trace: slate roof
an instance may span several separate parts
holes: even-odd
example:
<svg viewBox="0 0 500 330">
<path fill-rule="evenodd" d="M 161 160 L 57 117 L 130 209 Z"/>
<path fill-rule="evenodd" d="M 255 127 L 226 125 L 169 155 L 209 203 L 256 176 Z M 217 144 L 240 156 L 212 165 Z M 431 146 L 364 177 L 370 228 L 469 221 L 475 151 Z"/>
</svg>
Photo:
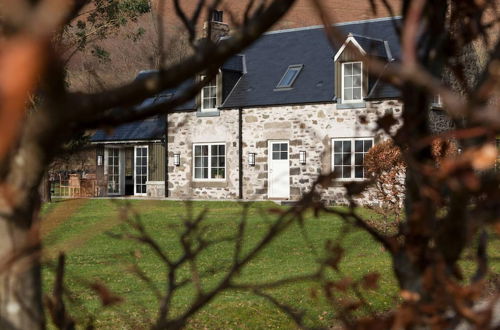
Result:
<svg viewBox="0 0 500 330">
<path fill-rule="evenodd" d="M 335 99 L 334 90 L 334 73 L 333 57 L 341 45 L 332 48 L 327 40 L 322 26 L 315 27 L 295 29 L 271 32 L 266 34 L 244 52 L 246 61 L 247 73 L 243 75 L 231 94 L 223 104 L 221 108 L 232 108 L 258 106 L 330 102 Z M 399 24 L 400 19 L 385 18 L 341 24 L 337 25 L 346 35 L 350 33 L 367 52 L 378 56 L 387 57 L 386 43 L 389 46 L 391 57 L 397 59 L 401 56 L 398 37 L 393 24 Z M 288 67 L 294 64 L 303 64 L 303 68 L 291 89 L 285 90 L 276 90 L 276 86 Z M 393 88 L 385 87 L 380 82 L 377 97 L 382 98 L 398 97 L 400 92 Z"/>
<path fill-rule="evenodd" d="M 122 125 L 112 130 L 109 134 L 102 130 L 98 130 L 91 138 L 91 142 L 121 141 L 130 141 L 149 140 L 160 139 L 164 136 L 165 128 L 165 119 L 160 117 L 153 117 L 145 120 Z"/>
<path fill-rule="evenodd" d="M 326 37 L 322 26 L 311 27 L 269 32 L 265 34 L 255 43 L 241 54 L 232 57 L 221 67 L 222 71 L 236 72 L 242 75 L 220 108 L 232 108 L 294 104 L 335 102 L 334 87 L 335 77 L 333 57 L 342 45 L 332 47 Z M 400 50 L 399 39 L 394 26 L 400 24 L 400 18 L 385 18 L 337 24 L 337 27 L 347 35 L 351 34 L 367 53 L 385 59 L 389 62 L 400 58 Z M 165 123 L 161 118 L 157 117 L 140 122 L 123 125 L 117 128 L 109 135 L 101 130 L 96 132 L 90 140 L 94 142 L 159 139 L 164 135 Z M 399 98 L 400 92 L 395 88 L 371 76 L 367 99 Z M 193 84 L 195 80 L 188 80 L 175 89 L 167 90 L 152 98 L 147 99 L 135 108 L 139 111 L 144 107 L 174 96 Z M 277 85 L 289 66 L 302 63 L 303 68 L 290 89 L 275 89 Z M 180 111 L 196 110 L 196 103 L 194 99 L 176 109 Z M 143 79 L 155 71 L 142 71 L 135 79 Z"/>
<path fill-rule="evenodd" d="M 108 134 L 105 130 L 97 130 L 90 139 L 91 142 L 122 141 L 134 141 L 160 139 L 164 136 L 165 130 L 165 119 L 161 117 L 157 116 L 145 120 L 126 124 L 117 127 Z M 176 92 L 181 92 L 193 82 L 187 81 L 180 85 L 178 89 L 168 89 L 153 97 L 145 99 L 145 100 L 134 108 L 137 112 L 152 105 L 163 102 L 173 97 Z M 195 101 L 193 100 L 177 108 L 180 110 L 190 110 L 195 108 Z M 151 70 L 146 71 L 141 71 L 134 80 L 143 79 L 156 71 Z M 115 113 L 119 113 L 120 109 L 114 109 Z"/>
<path fill-rule="evenodd" d="M 222 69 L 222 70 L 233 71 L 237 72 L 244 73 L 245 69 L 245 65 L 244 63 L 245 59 L 245 55 L 239 54 L 237 55 L 232 57 L 223 64 Z"/>
<path fill-rule="evenodd" d="M 384 40 L 380 39 L 371 38 L 364 36 L 356 35 L 352 35 L 361 47 L 370 55 L 383 58 L 388 60 L 392 60 L 392 52 L 390 51 L 390 47 L 388 42 Z"/>
</svg>

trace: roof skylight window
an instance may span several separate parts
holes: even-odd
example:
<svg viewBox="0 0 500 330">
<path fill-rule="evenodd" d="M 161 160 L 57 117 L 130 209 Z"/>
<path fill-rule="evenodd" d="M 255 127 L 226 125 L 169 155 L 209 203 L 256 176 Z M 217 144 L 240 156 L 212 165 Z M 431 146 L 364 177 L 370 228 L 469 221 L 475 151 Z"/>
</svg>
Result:
<svg viewBox="0 0 500 330">
<path fill-rule="evenodd" d="M 298 65 L 290 65 L 276 87 L 277 88 L 289 88 L 291 87 L 301 71 L 304 65 L 300 64 Z"/>
</svg>

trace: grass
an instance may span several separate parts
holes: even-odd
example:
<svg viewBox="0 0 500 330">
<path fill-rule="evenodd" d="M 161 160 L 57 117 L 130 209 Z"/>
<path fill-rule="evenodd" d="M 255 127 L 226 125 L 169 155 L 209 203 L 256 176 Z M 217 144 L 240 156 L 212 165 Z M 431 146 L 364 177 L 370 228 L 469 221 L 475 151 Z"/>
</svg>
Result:
<svg viewBox="0 0 500 330">
<path fill-rule="evenodd" d="M 45 205 L 42 229 L 47 265 L 44 269 L 44 285 L 47 292 L 53 284 L 53 267 L 58 251 L 65 251 L 67 255 L 67 269 L 66 286 L 71 291 L 69 303 L 71 314 L 81 323 L 86 323 L 91 316 L 98 328 L 135 329 L 145 328 L 155 318 L 158 308 L 158 301 L 148 286 L 130 271 L 130 265 L 135 261 L 161 290 L 165 281 L 164 264 L 146 247 L 134 242 L 112 238 L 107 233 L 120 233 L 127 229 L 118 219 L 119 209 L 126 204 L 140 216 L 148 231 L 172 257 L 180 254 L 177 231 L 187 212 L 186 203 L 170 201 L 133 200 L 131 201 L 99 199 L 95 200 L 67 200 Z M 326 240 L 338 238 L 344 227 L 341 220 L 331 216 L 314 217 L 310 214 L 305 221 L 305 229 L 313 246 L 308 245 L 299 226 L 294 224 L 247 266 L 237 280 L 242 283 L 265 282 L 313 272 L 318 265 L 317 260 L 323 256 Z M 264 299 L 248 292 L 227 291 L 220 295 L 190 321 L 189 328 L 233 328 L 244 329 L 267 328 L 293 328 L 293 322 Z M 396 300 L 397 292 L 396 283 L 391 271 L 389 255 L 365 233 L 358 230 L 351 230 L 341 239 L 345 254 L 339 267 L 345 276 L 356 279 L 370 272 L 377 271 L 382 275 L 379 290 L 366 292 L 372 308 L 379 312 L 390 309 Z M 325 303 L 324 299 L 311 293 L 319 289 L 316 282 L 299 282 L 273 289 L 267 292 L 281 302 L 306 310 L 306 320 L 309 326 L 330 326 L 334 321 L 334 310 Z M 240 204 L 231 202 L 194 202 L 191 207 L 194 215 L 205 209 L 209 209 L 205 223 L 208 237 L 213 238 L 230 236 L 235 233 L 242 209 Z M 275 216 L 269 213 L 267 209 L 278 207 L 272 203 L 253 203 L 248 213 L 248 226 L 244 243 L 244 250 L 248 250 L 258 242 Z M 222 243 L 212 247 L 200 256 L 198 263 L 200 271 L 213 267 L 224 269 L 231 261 L 234 245 L 230 243 Z M 113 292 L 124 299 L 121 304 L 103 309 L 95 293 L 88 288 L 89 284 L 97 281 L 104 284 Z M 173 313 L 179 313 L 188 307 L 194 296 L 193 286 L 187 286 L 174 297 Z M 214 274 L 203 278 L 203 287 L 207 289 L 216 285 L 222 274 Z M 187 269 L 181 272 L 180 276 L 188 277 L 189 273 Z M 359 210 L 369 217 L 368 210 Z"/>
</svg>

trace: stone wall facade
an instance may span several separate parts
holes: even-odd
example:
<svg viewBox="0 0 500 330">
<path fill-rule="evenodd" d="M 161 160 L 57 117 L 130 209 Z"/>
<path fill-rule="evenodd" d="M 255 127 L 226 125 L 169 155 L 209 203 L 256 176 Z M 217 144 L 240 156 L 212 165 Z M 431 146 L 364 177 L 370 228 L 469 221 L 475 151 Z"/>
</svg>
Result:
<svg viewBox="0 0 500 330">
<path fill-rule="evenodd" d="M 147 196 L 150 197 L 157 198 L 161 198 L 165 197 L 165 182 L 163 181 L 147 181 L 146 184 L 147 188 L 146 186 Z"/>
<path fill-rule="evenodd" d="M 169 114 L 168 119 L 168 181 L 169 197 L 187 199 L 191 198 L 214 199 L 237 199 L 239 191 L 238 187 L 239 175 L 239 147 L 238 143 L 239 117 L 238 110 L 224 110 L 219 112 L 219 116 L 205 117 L 198 117 L 196 112 L 186 112 Z M 198 181 L 193 179 L 193 147 L 194 143 L 220 143 L 226 145 L 226 179 L 222 181 Z M 180 154 L 180 166 L 174 166 L 174 154 Z"/>
<path fill-rule="evenodd" d="M 376 120 L 386 114 L 391 113 L 399 117 L 402 111 L 402 103 L 397 100 L 366 102 L 365 108 L 339 108 L 336 103 L 250 108 L 241 110 L 242 140 L 242 170 L 241 195 L 244 200 L 268 200 L 268 142 L 275 140 L 287 141 L 289 146 L 290 200 L 298 200 L 302 194 L 310 190 L 313 183 L 319 174 L 329 173 L 332 169 L 332 138 L 355 138 L 372 137 L 376 143 L 388 137 L 382 131 L 377 129 Z M 195 112 L 176 113 L 169 115 L 168 156 L 169 196 L 176 198 L 236 199 L 240 196 L 239 167 L 239 110 L 220 110 L 220 115 L 215 117 L 198 117 Z M 198 181 L 193 180 L 193 143 L 208 143 L 217 142 L 226 144 L 226 180 L 222 182 Z M 330 203 L 341 204 L 346 203 L 345 192 L 341 183 L 322 191 L 323 198 Z M 358 202 L 362 204 L 373 204 L 369 193 L 358 197 Z M 306 151 L 306 164 L 299 164 L 299 151 Z M 248 153 L 255 153 L 255 166 L 248 165 Z M 181 161 L 179 166 L 173 166 L 173 154 L 180 154 Z"/>
<path fill-rule="evenodd" d="M 429 127 L 432 133 L 441 133 L 449 130 L 453 128 L 453 123 L 450 117 L 446 114 L 444 110 L 440 109 L 430 109 L 428 116 L 429 116 Z"/>
</svg>

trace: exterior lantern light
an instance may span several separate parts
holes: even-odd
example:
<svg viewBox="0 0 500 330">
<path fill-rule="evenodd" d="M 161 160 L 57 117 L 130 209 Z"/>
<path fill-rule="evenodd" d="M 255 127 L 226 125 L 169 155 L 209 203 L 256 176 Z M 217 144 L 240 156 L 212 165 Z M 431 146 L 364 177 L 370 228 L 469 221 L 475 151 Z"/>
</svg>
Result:
<svg viewBox="0 0 500 330">
<path fill-rule="evenodd" d="M 174 154 L 174 164 L 175 166 L 179 166 L 180 164 L 180 154 Z"/>
<path fill-rule="evenodd" d="M 253 153 L 249 153 L 248 156 L 248 164 L 251 166 L 255 166 L 255 155 L 257 154 Z"/>
<path fill-rule="evenodd" d="M 103 157 L 102 155 L 98 155 L 97 158 L 97 166 L 102 166 L 103 164 Z"/>
<path fill-rule="evenodd" d="M 301 165 L 302 163 L 302 165 L 306 164 L 306 151 L 300 151 L 299 154 L 299 161 Z"/>
</svg>

